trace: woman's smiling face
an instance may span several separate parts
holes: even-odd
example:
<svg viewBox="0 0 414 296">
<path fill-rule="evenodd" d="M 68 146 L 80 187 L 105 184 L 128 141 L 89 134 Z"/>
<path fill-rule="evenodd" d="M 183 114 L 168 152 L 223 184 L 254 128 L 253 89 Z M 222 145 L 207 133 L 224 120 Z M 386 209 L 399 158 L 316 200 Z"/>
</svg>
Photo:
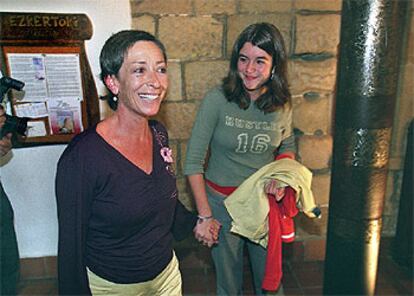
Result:
<svg viewBox="0 0 414 296">
<path fill-rule="evenodd" d="M 256 46 L 249 42 L 246 42 L 240 50 L 237 65 L 238 73 L 243 82 L 243 84 L 251 99 L 256 100 L 265 90 L 264 84 L 268 81 L 271 75 L 273 61 L 272 60 L 272 56 L 265 51 Z"/>
<path fill-rule="evenodd" d="M 160 48 L 154 43 L 150 41 L 138 41 L 130 48 L 124 57 L 123 63 L 119 71 L 117 76 L 113 78 L 118 91 L 116 93 L 119 100 L 119 108 L 122 106 L 135 113 L 147 118 L 157 114 L 161 104 L 167 93 L 168 86 L 167 63 Z"/>
</svg>

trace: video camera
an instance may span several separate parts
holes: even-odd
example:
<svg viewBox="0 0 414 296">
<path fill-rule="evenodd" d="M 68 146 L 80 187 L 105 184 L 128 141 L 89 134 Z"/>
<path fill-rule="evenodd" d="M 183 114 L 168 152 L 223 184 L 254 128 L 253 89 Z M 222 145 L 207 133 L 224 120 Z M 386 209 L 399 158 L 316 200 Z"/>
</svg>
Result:
<svg viewBox="0 0 414 296">
<path fill-rule="evenodd" d="M 6 120 L 3 126 L 0 131 L 0 138 L 9 133 L 16 133 L 24 136 L 26 134 L 28 118 L 24 117 L 10 116 L 12 115 L 5 114 Z M 22 90 L 25 84 L 18 80 L 8 77 L 4 76 L 0 78 L 0 103 L 2 103 L 5 95 L 9 90 L 11 88 L 20 91 Z"/>
</svg>

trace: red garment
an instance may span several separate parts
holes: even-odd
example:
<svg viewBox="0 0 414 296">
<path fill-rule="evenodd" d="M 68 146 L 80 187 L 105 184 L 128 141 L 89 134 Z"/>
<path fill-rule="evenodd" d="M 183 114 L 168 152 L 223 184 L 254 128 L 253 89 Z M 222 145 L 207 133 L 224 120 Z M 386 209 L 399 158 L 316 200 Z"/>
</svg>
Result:
<svg viewBox="0 0 414 296">
<path fill-rule="evenodd" d="M 206 180 L 207 185 L 208 185 L 212 188 L 218 192 L 223 194 L 227 196 L 234 192 L 237 188 L 238 187 L 225 186 L 221 186 L 216 184 L 211 181 L 206 179 L 205 182 Z"/>
<path fill-rule="evenodd" d="M 268 194 L 269 206 L 269 227 L 267 253 L 264 279 L 262 283 L 262 289 L 270 291 L 274 291 L 278 289 L 282 276 L 282 242 L 293 242 L 295 237 L 293 217 L 297 214 L 295 191 L 290 187 L 286 187 L 285 191 L 285 195 L 280 202 L 276 202 L 275 196 Z M 237 187 L 223 186 L 218 185 L 206 179 L 206 183 L 215 190 L 227 196 L 237 189 Z M 275 160 L 286 158 L 293 158 L 287 154 L 281 154 L 275 157 Z"/>
<path fill-rule="evenodd" d="M 293 159 L 295 158 L 290 155 L 285 153 L 284 153 L 277 155 L 275 158 L 275 160 L 279 160 L 284 158 L 288 158 Z"/>
<path fill-rule="evenodd" d="M 296 205 L 295 191 L 290 187 L 286 187 L 285 191 L 285 195 L 281 201 L 277 202 L 273 195 L 268 195 L 269 205 L 269 217 L 268 215 L 269 225 L 268 240 L 267 253 L 264 278 L 262 284 L 262 289 L 270 291 L 274 291 L 277 290 L 280 284 L 283 272 L 282 271 L 282 242 L 292 242 L 294 239 L 294 227 L 293 218 L 298 212 Z"/>
</svg>

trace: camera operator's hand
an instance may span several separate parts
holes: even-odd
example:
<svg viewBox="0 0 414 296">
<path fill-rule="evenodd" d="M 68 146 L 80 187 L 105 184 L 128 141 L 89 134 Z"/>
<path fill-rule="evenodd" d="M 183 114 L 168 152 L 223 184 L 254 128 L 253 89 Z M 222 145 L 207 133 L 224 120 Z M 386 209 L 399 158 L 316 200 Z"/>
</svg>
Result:
<svg viewBox="0 0 414 296">
<path fill-rule="evenodd" d="M 4 137 L 0 139 L 0 157 L 4 156 L 5 155 L 11 150 L 12 146 L 11 137 L 12 139 L 12 133 L 9 133 L 4 136 Z M 4 109 L 0 106 L 0 131 L 3 126 L 6 120 Z"/>
</svg>

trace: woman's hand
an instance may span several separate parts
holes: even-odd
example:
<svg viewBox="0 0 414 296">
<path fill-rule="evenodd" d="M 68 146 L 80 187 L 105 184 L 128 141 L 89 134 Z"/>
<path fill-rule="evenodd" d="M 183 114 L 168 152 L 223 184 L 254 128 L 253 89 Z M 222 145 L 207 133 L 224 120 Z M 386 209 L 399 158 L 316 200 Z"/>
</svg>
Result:
<svg viewBox="0 0 414 296">
<path fill-rule="evenodd" d="M 273 179 L 274 180 L 270 180 L 265 186 L 265 193 L 269 194 L 275 197 L 276 201 L 280 201 L 285 195 L 285 187 L 280 187 L 279 183 L 278 181 Z"/>
<path fill-rule="evenodd" d="M 213 245 L 218 243 L 218 238 L 221 225 L 217 220 L 213 218 L 208 218 L 210 219 L 199 219 L 194 229 L 194 234 L 196 239 L 201 243 L 209 247 L 212 247 Z"/>
</svg>

